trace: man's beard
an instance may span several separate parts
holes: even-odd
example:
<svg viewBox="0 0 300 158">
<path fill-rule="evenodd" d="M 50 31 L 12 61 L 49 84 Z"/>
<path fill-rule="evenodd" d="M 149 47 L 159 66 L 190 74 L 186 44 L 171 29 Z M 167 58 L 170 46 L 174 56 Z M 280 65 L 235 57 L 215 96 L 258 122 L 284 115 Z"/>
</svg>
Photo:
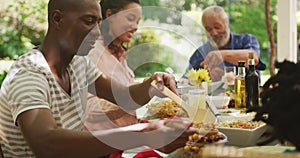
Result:
<svg viewBox="0 0 300 158">
<path fill-rule="evenodd" d="M 224 48 L 228 43 L 230 39 L 230 34 L 226 32 L 226 33 L 218 35 L 217 36 L 218 39 L 222 39 L 218 42 L 214 42 L 216 41 L 212 38 L 214 37 L 209 36 L 208 38 L 210 43 L 213 47 L 217 49 Z"/>
</svg>

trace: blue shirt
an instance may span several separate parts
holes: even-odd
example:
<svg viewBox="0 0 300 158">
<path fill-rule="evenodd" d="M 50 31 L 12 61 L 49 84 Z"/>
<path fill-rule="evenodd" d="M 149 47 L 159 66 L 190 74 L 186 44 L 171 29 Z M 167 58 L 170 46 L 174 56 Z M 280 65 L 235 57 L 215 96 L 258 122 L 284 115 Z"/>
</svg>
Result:
<svg viewBox="0 0 300 158">
<path fill-rule="evenodd" d="M 256 37 L 250 34 L 238 34 L 230 33 L 230 42 L 226 49 L 228 50 L 245 49 L 253 50 L 257 52 L 259 57 L 260 55 L 260 47 L 258 41 Z M 186 73 L 191 69 L 193 68 L 197 70 L 197 69 L 201 68 L 200 63 L 204 60 L 208 53 L 216 49 L 213 48 L 209 42 L 208 42 L 198 48 L 189 59 L 189 65 L 186 70 Z M 257 66 L 256 64 L 256 70 L 259 75 L 260 75 L 259 69 L 260 70 L 265 70 L 266 66 L 259 58 L 259 62 Z M 220 64 L 221 68 L 223 68 L 223 66 L 237 66 L 233 64 L 225 61 L 224 60 L 224 64 Z"/>
</svg>

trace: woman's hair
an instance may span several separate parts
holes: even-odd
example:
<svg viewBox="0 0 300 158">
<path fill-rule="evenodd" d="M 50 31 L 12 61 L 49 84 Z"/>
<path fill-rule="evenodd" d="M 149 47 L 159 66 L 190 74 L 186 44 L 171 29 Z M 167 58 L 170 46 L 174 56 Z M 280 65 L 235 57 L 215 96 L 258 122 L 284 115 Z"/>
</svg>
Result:
<svg viewBox="0 0 300 158">
<path fill-rule="evenodd" d="M 275 136 L 282 142 L 287 140 L 294 144 L 299 151 L 300 147 L 300 128 L 299 124 L 300 120 L 300 64 L 287 61 L 280 63 L 276 63 L 275 66 L 280 69 L 277 74 L 269 79 L 263 86 L 263 91 L 261 94 L 262 106 L 257 109 L 257 113 L 254 120 L 261 120 L 265 122 L 273 127 L 275 132 Z"/>
<path fill-rule="evenodd" d="M 117 53 L 118 49 L 119 49 L 117 46 L 113 45 L 112 41 L 114 40 L 108 33 L 110 28 L 108 20 L 104 20 L 108 17 L 106 17 L 106 12 L 109 8 L 112 12 L 112 14 L 114 14 L 118 12 L 129 4 L 134 3 L 140 4 L 140 1 L 138 0 L 101 0 L 100 5 L 101 5 L 101 9 L 103 21 L 101 24 L 100 29 L 103 36 L 104 41 L 104 45 L 111 49 L 113 52 L 111 53 Z M 128 49 L 124 46 L 121 46 L 126 50 Z"/>
<path fill-rule="evenodd" d="M 112 14 L 118 13 L 117 12 L 121 9 L 122 9 L 126 6 L 131 3 L 135 3 L 140 4 L 140 1 L 138 0 L 101 0 L 100 4 L 101 6 L 101 10 L 103 19 L 104 19 L 108 18 L 106 16 L 106 12 L 109 8 L 110 9 L 112 10 Z"/>
</svg>

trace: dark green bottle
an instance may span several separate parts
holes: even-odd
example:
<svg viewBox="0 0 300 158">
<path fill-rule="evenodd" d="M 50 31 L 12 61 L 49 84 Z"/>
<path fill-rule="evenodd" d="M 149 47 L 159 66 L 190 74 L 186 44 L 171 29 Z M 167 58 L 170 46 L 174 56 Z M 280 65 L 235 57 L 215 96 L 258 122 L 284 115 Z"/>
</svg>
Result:
<svg viewBox="0 0 300 158">
<path fill-rule="evenodd" d="M 246 94 L 246 105 L 247 111 L 251 111 L 257 108 L 258 107 L 259 89 L 259 79 L 258 75 L 255 70 L 254 56 L 254 52 L 250 52 L 248 56 L 248 70 L 246 74 L 245 80 Z"/>
</svg>

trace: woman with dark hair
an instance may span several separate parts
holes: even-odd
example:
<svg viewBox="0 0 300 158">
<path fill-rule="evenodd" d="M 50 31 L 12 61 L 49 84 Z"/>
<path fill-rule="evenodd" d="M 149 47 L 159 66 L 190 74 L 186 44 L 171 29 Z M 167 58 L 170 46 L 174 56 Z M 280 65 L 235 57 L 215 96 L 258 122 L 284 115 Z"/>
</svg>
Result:
<svg viewBox="0 0 300 158">
<path fill-rule="evenodd" d="M 90 52 L 88 56 L 103 73 L 119 82 L 119 83 L 127 85 L 134 84 L 134 72 L 128 67 L 125 56 L 125 53 L 127 49 L 126 44 L 130 42 L 134 34 L 137 30 L 137 26 L 141 18 L 142 12 L 141 6 L 139 0 L 102 0 L 100 2 L 103 20 L 100 26 L 102 36 L 96 43 L 95 48 Z M 130 125 L 137 123 L 137 119 L 135 115 L 135 109 L 122 108 L 112 103 L 94 96 L 89 96 L 87 104 L 87 109 L 88 113 L 86 121 L 86 126 L 89 130 L 113 128 L 114 127 Z"/>
<path fill-rule="evenodd" d="M 254 120 L 262 120 L 273 127 L 275 132 L 274 138 L 278 138 L 282 143 L 287 141 L 291 143 L 295 146 L 297 151 L 300 151 L 300 126 L 298 125 L 300 121 L 300 104 L 299 100 L 300 96 L 300 63 L 296 63 L 285 61 L 281 63 L 276 63 L 276 67 L 280 69 L 277 74 L 269 79 L 263 86 L 263 91 L 261 95 L 263 105 L 257 110 L 257 114 Z"/>
</svg>

